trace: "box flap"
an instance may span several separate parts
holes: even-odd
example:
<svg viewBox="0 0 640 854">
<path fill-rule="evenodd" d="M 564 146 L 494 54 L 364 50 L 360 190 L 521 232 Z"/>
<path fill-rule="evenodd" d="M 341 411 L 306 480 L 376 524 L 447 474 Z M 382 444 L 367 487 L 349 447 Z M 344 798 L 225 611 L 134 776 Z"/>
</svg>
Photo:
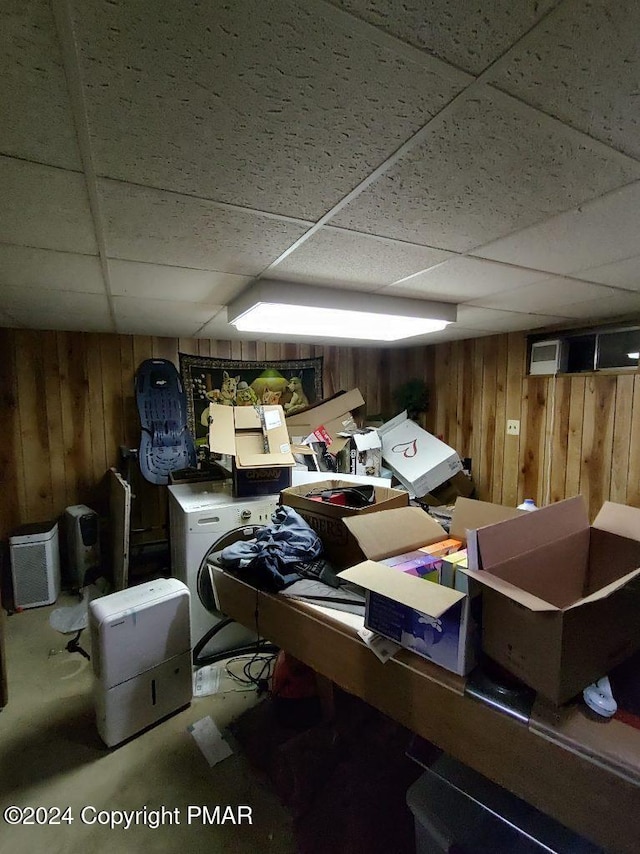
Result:
<svg viewBox="0 0 640 854">
<path fill-rule="evenodd" d="M 549 603 L 515 586 L 504 580 L 486 572 L 473 570 L 459 565 L 458 571 L 480 582 L 483 586 L 488 587 L 500 593 L 533 611 L 546 611 L 548 612 L 559 611 L 560 609 Z"/>
<path fill-rule="evenodd" d="M 209 429 L 209 447 L 212 452 L 234 456 L 236 452 L 235 443 L 235 434 L 234 407 L 217 404 L 210 404 L 209 409 L 209 416 L 210 420 Z"/>
<path fill-rule="evenodd" d="M 393 430 L 404 422 L 408 420 L 408 414 L 406 409 L 394 417 L 377 428 L 380 434 L 383 435 Z"/>
<path fill-rule="evenodd" d="M 285 466 L 294 465 L 295 461 L 290 450 L 265 453 L 262 433 L 236 434 L 236 467 L 243 468 Z M 287 442 L 284 447 L 291 448 Z"/>
<path fill-rule="evenodd" d="M 376 430 L 371 430 L 364 433 L 357 433 L 352 436 L 355 443 L 356 447 L 359 452 L 381 448 L 381 438 Z"/>
<path fill-rule="evenodd" d="M 566 538 L 570 534 L 589 529 L 589 522 L 586 505 L 582 495 L 547 506 L 532 512 L 523 512 L 520 516 L 479 529 L 476 536 L 480 568 L 487 570 L 521 554 Z M 580 570 L 584 573 L 584 566 Z"/>
<path fill-rule="evenodd" d="M 311 432 L 326 422 L 334 420 L 365 404 L 359 389 L 353 389 L 308 407 L 285 418 L 289 429 L 304 426 L 309 428 L 307 432 Z"/>
<path fill-rule="evenodd" d="M 598 601 L 607 597 L 617 590 L 622 588 L 633 578 L 640 575 L 640 568 L 637 568 L 602 588 L 572 604 L 565 610 L 569 610 L 590 603 Z"/>
<path fill-rule="evenodd" d="M 454 506 L 450 529 L 450 536 L 467 541 L 467 532 L 489 525 L 519 516 L 526 512 L 511 507 L 462 497 L 458 497 Z"/>
<path fill-rule="evenodd" d="M 447 532 L 422 509 L 415 507 L 402 507 L 360 516 L 344 518 L 344 523 L 357 541 L 365 556 L 372 560 L 379 560 L 422 547 L 447 538 Z"/>
<path fill-rule="evenodd" d="M 224 407 L 232 410 L 235 423 L 235 430 L 261 430 L 262 426 L 259 411 L 253 406 L 239 406 L 237 407 Z"/>
<path fill-rule="evenodd" d="M 542 599 L 559 609 L 563 609 L 581 599 L 585 593 L 585 575 L 588 561 L 589 543 L 589 530 L 585 529 L 571 534 L 566 537 L 519 554 L 514 557 L 483 571 L 514 585 L 526 592 Z"/>
<path fill-rule="evenodd" d="M 436 619 L 458 602 L 465 598 L 464 594 L 415 576 L 411 576 L 370 560 L 368 560 L 339 573 L 339 577 L 400 603 L 410 608 L 418 610 Z"/>
<path fill-rule="evenodd" d="M 629 506 L 606 501 L 599 512 L 592 527 L 602 530 L 633 540 L 640 541 L 640 509 Z"/>
</svg>

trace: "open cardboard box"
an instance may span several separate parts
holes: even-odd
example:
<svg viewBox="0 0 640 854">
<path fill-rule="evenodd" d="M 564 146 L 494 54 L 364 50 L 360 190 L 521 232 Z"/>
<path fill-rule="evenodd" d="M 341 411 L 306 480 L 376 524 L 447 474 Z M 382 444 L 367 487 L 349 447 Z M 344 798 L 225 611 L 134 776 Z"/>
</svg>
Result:
<svg viewBox="0 0 640 854">
<path fill-rule="evenodd" d="M 456 451 L 409 419 L 406 410 L 378 428 L 382 443 L 382 457 L 400 482 L 409 492 L 411 497 L 422 497 L 451 478 L 462 469 L 462 461 Z"/>
<path fill-rule="evenodd" d="M 351 412 L 364 404 L 364 400 L 358 388 L 347 392 L 339 393 L 326 400 L 310 406 L 286 418 L 286 423 L 290 436 L 296 441 L 303 441 L 310 435 L 315 433 L 317 441 L 324 441 L 332 454 L 331 446 L 341 431 L 354 428 L 355 424 L 351 416 Z M 342 441 L 339 450 L 345 445 Z"/>
<path fill-rule="evenodd" d="M 379 561 L 451 538 L 459 539 L 464 547 L 469 530 L 522 514 L 517 509 L 461 498 L 455 505 L 449 534 L 421 508 L 409 507 L 384 511 L 371 516 L 345 518 L 344 522 L 368 559 L 340 573 L 340 577 L 366 589 L 365 626 L 449 670 L 464 675 L 474 666 L 477 641 L 474 621 L 471 612 L 471 596 L 390 567 Z"/>
<path fill-rule="evenodd" d="M 281 504 L 292 507 L 303 517 L 319 536 L 323 544 L 325 557 L 337 568 L 342 568 L 362 559 L 363 555 L 357 540 L 345 525 L 344 520 L 348 517 L 378 515 L 379 511 L 407 506 L 409 500 L 406 491 L 393 489 L 385 486 L 374 485 L 375 503 L 361 508 L 351 507 L 317 501 L 306 495 L 310 493 L 317 493 L 323 490 L 347 487 L 359 487 L 357 482 L 336 479 L 309 483 L 284 489 L 281 493 Z"/>
<path fill-rule="evenodd" d="M 640 647 L 640 509 L 606 502 L 590 527 L 584 498 L 578 496 L 478 530 L 469 549 L 469 569 L 463 571 L 483 586 L 483 649 L 488 655 L 550 701 L 558 705 L 570 699 L 589 684 L 603 676 Z"/>
<path fill-rule="evenodd" d="M 291 469 L 295 463 L 282 408 L 278 405 L 235 407 L 216 404 L 209 404 L 209 447 L 212 452 L 228 455 L 233 458 L 234 494 L 239 497 L 276 493 L 291 483 Z"/>
</svg>

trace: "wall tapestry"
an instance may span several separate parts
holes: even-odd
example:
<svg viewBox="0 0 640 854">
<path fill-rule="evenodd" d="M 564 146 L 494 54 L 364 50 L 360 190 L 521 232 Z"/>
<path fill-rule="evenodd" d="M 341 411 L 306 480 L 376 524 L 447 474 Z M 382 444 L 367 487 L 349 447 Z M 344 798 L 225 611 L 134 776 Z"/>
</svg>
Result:
<svg viewBox="0 0 640 854">
<path fill-rule="evenodd" d="M 255 362 L 190 355 L 179 353 L 179 365 L 187 400 L 187 425 L 198 446 L 208 443 L 208 406 L 211 402 L 229 405 L 280 404 L 288 415 L 322 399 L 322 357 L 268 362 Z"/>
</svg>

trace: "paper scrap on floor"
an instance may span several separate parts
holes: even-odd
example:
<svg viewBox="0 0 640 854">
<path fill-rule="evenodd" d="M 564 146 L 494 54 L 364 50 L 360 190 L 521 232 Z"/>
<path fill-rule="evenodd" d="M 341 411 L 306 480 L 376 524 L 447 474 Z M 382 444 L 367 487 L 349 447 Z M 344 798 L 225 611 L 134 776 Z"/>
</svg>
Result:
<svg viewBox="0 0 640 854">
<path fill-rule="evenodd" d="M 233 754 L 232 750 L 221 734 L 213 720 L 209 715 L 190 725 L 187 729 L 193 737 L 207 761 L 210 767 L 212 767 Z"/>
<path fill-rule="evenodd" d="M 221 664 L 211 664 L 199 668 L 193 675 L 193 693 L 194 697 L 199 697 L 212 695 L 220 692 L 221 674 Z"/>
</svg>

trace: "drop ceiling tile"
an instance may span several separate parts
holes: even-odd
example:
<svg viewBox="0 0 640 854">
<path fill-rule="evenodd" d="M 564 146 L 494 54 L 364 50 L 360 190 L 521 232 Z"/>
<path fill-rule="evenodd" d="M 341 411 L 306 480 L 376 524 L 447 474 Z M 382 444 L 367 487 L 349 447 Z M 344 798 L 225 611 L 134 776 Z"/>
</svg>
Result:
<svg viewBox="0 0 640 854">
<path fill-rule="evenodd" d="M 109 256 L 125 260 L 137 260 L 156 264 L 212 270 L 243 275 L 255 275 L 267 266 L 307 230 L 306 225 L 248 211 L 244 212 L 226 209 L 206 200 L 101 179 L 99 186 Z"/>
<path fill-rule="evenodd" d="M 187 337 L 193 336 L 200 327 L 207 322 L 222 308 L 218 305 L 207 305 L 184 302 L 116 296 L 113 299 L 115 316 L 119 333 L 178 337 L 182 336 Z"/>
<path fill-rule="evenodd" d="M 640 255 L 624 260 L 580 271 L 575 275 L 588 280 L 640 292 Z"/>
<path fill-rule="evenodd" d="M 638 48 L 638 33 L 640 29 L 640 4 L 634 1 L 613 3 L 608 0 L 569 0 L 558 7 L 512 54 L 507 64 L 498 67 L 494 78 L 495 84 L 533 105 L 621 151 L 640 157 L 640 115 L 638 111 L 638 81 L 640 74 L 640 52 Z"/>
<path fill-rule="evenodd" d="M 634 256 L 638 250 L 638 236 L 640 232 L 640 182 L 636 181 L 588 203 L 474 250 L 474 255 L 562 274 L 568 274 Z"/>
<path fill-rule="evenodd" d="M 385 46 L 341 23 L 343 16 L 324 3 L 283 0 L 272 4 L 255 2 L 166 4 L 156 6 L 152 21 L 146 4 L 125 2 L 87 3 L 76 0 L 74 12 L 93 153 L 98 174 L 268 211 L 316 219 L 332 207 L 467 84 L 468 75 L 402 45 Z"/>
<path fill-rule="evenodd" d="M 247 333 L 239 333 L 236 328 L 228 323 L 226 308 L 222 308 L 215 317 L 196 334 L 195 337 L 206 339 L 229 340 L 257 340 L 258 336 Z M 261 340 L 273 340 L 266 336 L 259 336 Z"/>
<path fill-rule="evenodd" d="M 130 261 L 110 260 L 109 265 L 111 289 L 112 294 L 137 298 L 176 301 L 178 298 L 185 301 L 210 305 L 221 305 L 236 297 L 250 282 L 251 278 L 232 274 Z"/>
<path fill-rule="evenodd" d="M 317 232 L 268 273 L 272 277 L 308 284 L 339 287 L 344 285 L 351 289 L 362 288 L 372 290 L 419 270 L 423 270 L 451 257 L 451 253 L 398 241 L 392 241 L 325 226 Z"/>
<path fill-rule="evenodd" d="M 570 304 L 558 307 L 559 312 L 573 318 L 585 319 L 593 322 L 631 314 L 635 315 L 636 322 L 640 309 L 640 293 L 614 291 L 611 295 L 583 302 Z"/>
<path fill-rule="evenodd" d="M 501 291 L 509 291 L 542 278 L 546 275 L 538 271 L 486 261 L 469 257 L 455 257 L 431 269 L 405 280 L 390 285 L 384 289 L 382 293 L 411 297 L 439 298 L 459 302 L 464 302 Z"/>
<path fill-rule="evenodd" d="M 0 305 L 3 311 L 27 328 L 36 329 L 48 329 L 114 332 L 107 298 L 105 294 L 55 290 L 41 288 L 3 287 L 0 290 Z"/>
<path fill-rule="evenodd" d="M 93 223 L 89 206 L 84 176 L 74 172 L 0 156 L 0 185 L 2 189 L 2 202 L 0 206 L 0 242 L 17 244 L 85 254 L 97 254 Z"/>
<path fill-rule="evenodd" d="M 458 316 L 457 323 L 466 329 L 481 330 L 491 333 L 498 333 L 512 331 L 521 331 L 543 327 L 567 321 L 567 317 L 559 314 L 537 314 L 505 311 L 496 309 L 489 309 L 467 305 L 463 305 L 458 308 Z"/>
<path fill-rule="evenodd" d="M 424 140 L 335 216 L 331 224 L 456 251 L 465 251 L 598 196 L 640 177 L 640 165 L 615 152 L 607 153 L 599 143 L 586 143 L 583 136 L 505 95 L 482 86 L 455 104 L 433 127 Z"/>
<path fill-rule="evenodd" d="M 3 286 L 30 287 L 69 291 L 93 293 L 105 293 L 105 288 L 100 263 L 98 257 L 8 244 L 0 244 L 0 295 Z"/>
<path fill-rule="evenodd" d="M 80 169 L 80 161 L 73 118 L 70 105 L 61 53 L 50 3 L 45 0 L 9 0 L 3 4 L 0 62 L 0 77 L 3 81 L 0 90 L 0 150 L 5 154 L 71 169 Z"/>
<path fill-rule="evenodd" d="M 515 5 L 512 0 L 495 0 L 490 4 L 471 4 L 466 0 L 431 0 L 428 5 L 428 19 L 425 14 L 425 3 L 415 0 L 330 0 L 333 4 L 346 10 L 402 40 L 472 73 L 478 74 L 539 20 L 546 11 L 554 5 L 554 0 L 521 0 Z"/>
<path fill-rule="evenodd" d="M 602 298 L 610 298 L 617 293 L 613 289 L 568 278 L 556 277 L 545 279 L 509 292 L 483 297 L 470 304 L 488 308 L 498 308 L 504 310 L 535 313 L 557 313 L 566 316 L 574 316 L 572 312 L 560 309 L 575 306 L 581 302 Z"/>
</svg>

